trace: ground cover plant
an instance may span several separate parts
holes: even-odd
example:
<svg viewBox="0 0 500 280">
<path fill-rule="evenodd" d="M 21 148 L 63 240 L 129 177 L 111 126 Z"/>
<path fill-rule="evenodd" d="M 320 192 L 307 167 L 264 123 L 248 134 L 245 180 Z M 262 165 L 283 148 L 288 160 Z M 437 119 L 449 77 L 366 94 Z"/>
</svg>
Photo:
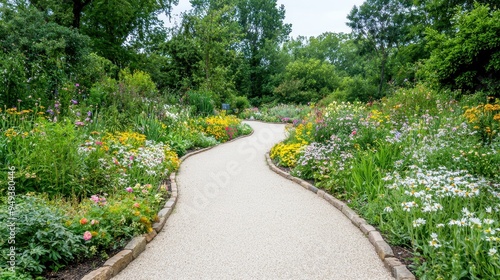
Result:
<svg viewBox="0 0 500 280">
<path fill-rule="evenodd" d="M 291 168 L 292 174 L 307 179 L 315 180 L 318 186 L 346 201 L 369 221 L 380 229 L 391 244 L 410 248 L 414 253 L 412 269 L 420 279 L 494 279 L 500 276 L 499 242 L 500 238 L 500 160 L 500 101 L 494 98 L 464 97 L 460 102 L 422 86 L 411 89 L 400 89 L 391 96 L 371 104 L 334 102 L 323 108 L 317 108 L 299 124 L 289 128 L 289 136 L 285 141 L 274 146 L 269 155 L 280 165 Z"/>
<path fill-rule="evenodd" d="M 94 86 L 95 91 L 80 89 L 77 83 L 67 86 L 58 99 L 42 104 L 42 100 L 19 100 L 16 107 L 0 109 L 0 158 L 2 169 L 0 177 L 0 218 L 11 223 L 0 223 L 0 235 L 9 237 L 15 231 L 15 265 L 8 264 L 12 244 L 7 237 L 0 240 L 1 262 L 0 279 L 29 279 L 62 269 L 66 266 L 96 256 L 107 258 L 107 252 L 118 249 L 126 244 L 132 237 L 152 231 L 152 224 L 158 220 L 156 214 L 168 197 L 168 189 L 164 180 L 179 168 L 179 157 L 190 150 L 212 146 L 251 132 L 250 127 L 234 116 L 215 112 L 209 115 L 199 113 L 189 105 L 173 105 L 160 97 L 146 92 L 155 92 L 155 86 L 144 72 L 124 72 L 119 81 L 107 78 Z M 110 99 L 96 102 L 96 97 L 103 98 L 110 87 Z"/>
</svg>

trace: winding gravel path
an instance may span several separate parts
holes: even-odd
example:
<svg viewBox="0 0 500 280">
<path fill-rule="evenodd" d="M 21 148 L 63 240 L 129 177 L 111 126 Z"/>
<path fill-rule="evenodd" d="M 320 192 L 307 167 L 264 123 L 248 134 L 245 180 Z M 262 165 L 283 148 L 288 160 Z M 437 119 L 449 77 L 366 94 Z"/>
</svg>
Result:
<svg viewBox="0 0 500 280">
<path fill-rule="evenodd" d="M 322 199 L 294 183 L 279 176 L 270 170 L 266 164 L 264 155 L 274 144 L 285 137 L 284 125 L 249 122 L 255 131 L 252 136 L 228 143 L 192 157 L 184 161 L 177 176 L 179 199 L 174 211 L 167 221 L 165 227 L 154 240 L 147 245 L 147 249 L 114 279 L 146 280 L 161 279 L 369 279 L 393 279 L 380 260 L 366 237 L 340 212 Z"/>
</svg>

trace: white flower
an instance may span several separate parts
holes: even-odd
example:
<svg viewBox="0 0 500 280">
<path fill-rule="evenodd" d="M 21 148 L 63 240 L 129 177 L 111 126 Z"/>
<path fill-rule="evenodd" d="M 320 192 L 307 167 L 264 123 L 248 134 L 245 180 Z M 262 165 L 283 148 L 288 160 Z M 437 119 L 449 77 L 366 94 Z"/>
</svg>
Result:
<svg viewBox="0 0 500 280">
<path fill-rule="evenodd" d="M 433 239 L 437 239 L 438 235 L 435 233 L 431 233 L 431 238 Z"/>
<path fill-rule="evenodd" d="M 486 224 L 490 225 L 494 223 L 494 220 L 490 219 L 485 219 L 482 221 Z"/>
<path fill-rule="evenodd" d="M 469 221 L 474 224 L 478 226 L 479 227 L 483 226 L 482 225 L 482 223 L 480 219 L 478 218 L 472 217 L 474 218 L 470 218 Z"/>
<path fill-rule="evenodd" d="M 493 256 L 497 253 L 497 250 L 495 248 L 491 248 L 488 253 L 488 255 Z"/>
<path fill-rule="evenodd" d="M 445 224 L 444 224 L 440 223 L 442 224 L 437 224 L 436 226 L 437 228 L 441 228 L 445 226 Z"/>
<path fill-rule="evenodd" d="M 462 226 L 467 226 L 469 224 L 466 218 L 463 218 L 459 221 L 458 221 L 457 225 Z"/>
<path fill-rule="evenodd" d="M 390 206 L 386 206 L 388 207 L 385 207 L 383 211 L 385 212 L 389 212 L 388 213 L 393 211 L 393 210 Z"/>
<path fill-rule="evenodd" d="M 429 245 L 432 247 L 438 248 L 442 246 L 441 245 L 437 239 L 431 239 L 433 240 L 429 241 Z"/>
<path fill-rule="evenodd" d="M 426 222 L 426 220 L 422 218 L 418 218 L 418 219 L 413 221 L 413 227 L 418 227 L 425 224 Z"/>
<path fill-rule="evenodd" d="M 496 232 L 496 230 L 491 228 L 491 227 L 489 228 L 484 230 L 484 233 L 487 234 L 494 235 Z"/>
</svg>

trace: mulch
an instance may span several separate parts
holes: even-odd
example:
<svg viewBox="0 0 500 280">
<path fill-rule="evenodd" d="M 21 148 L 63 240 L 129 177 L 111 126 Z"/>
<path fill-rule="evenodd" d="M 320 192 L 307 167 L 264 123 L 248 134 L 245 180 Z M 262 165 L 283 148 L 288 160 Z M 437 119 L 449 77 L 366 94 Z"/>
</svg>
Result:
<svg viewBox="0 0 500 280">
<path fill-rule="evenodd" d="M 90 259 L 86 259 L 72 264 L 70 264 L 63 269 L 56 271 L 50 271 L 43 275 L 46 279 L 55 280 L 78 280 L 82 279 L 85 275 L 98 268 L 102 266 L 108 259 L 100 256 L 96 256 Z M 108 256 L 111 257 L 123 249 L 121 248 L 111 250 L 107 251 Z"/>
</svg>

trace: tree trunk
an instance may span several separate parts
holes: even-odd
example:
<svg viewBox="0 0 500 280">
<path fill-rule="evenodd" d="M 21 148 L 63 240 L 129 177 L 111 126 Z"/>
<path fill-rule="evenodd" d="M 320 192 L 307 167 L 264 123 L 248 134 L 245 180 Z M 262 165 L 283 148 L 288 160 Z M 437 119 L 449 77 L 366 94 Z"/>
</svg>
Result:
<svg viewBox="0 0 500 280">
<path fill-rule="evenodd" d="M 379 84 L 378 93 L 377 99 L 382 97 L 382 90 L 385 78 L 385 69 L 387 57 L 387 55 L 385 51 L 384 50 L 382 54 L 381 69 L 380 80 Z"/>
<path fill-rule="evenodd" d="M 91 0 L 86 0 L 83 2 L 80 1 L 82 0 L 73 0 L 73 22 L 72 26 L 77 29 L 81 28 L 80 27 L 81 15 L 84 7 L 91 3 L 93 1 Z"/>
</svg>

